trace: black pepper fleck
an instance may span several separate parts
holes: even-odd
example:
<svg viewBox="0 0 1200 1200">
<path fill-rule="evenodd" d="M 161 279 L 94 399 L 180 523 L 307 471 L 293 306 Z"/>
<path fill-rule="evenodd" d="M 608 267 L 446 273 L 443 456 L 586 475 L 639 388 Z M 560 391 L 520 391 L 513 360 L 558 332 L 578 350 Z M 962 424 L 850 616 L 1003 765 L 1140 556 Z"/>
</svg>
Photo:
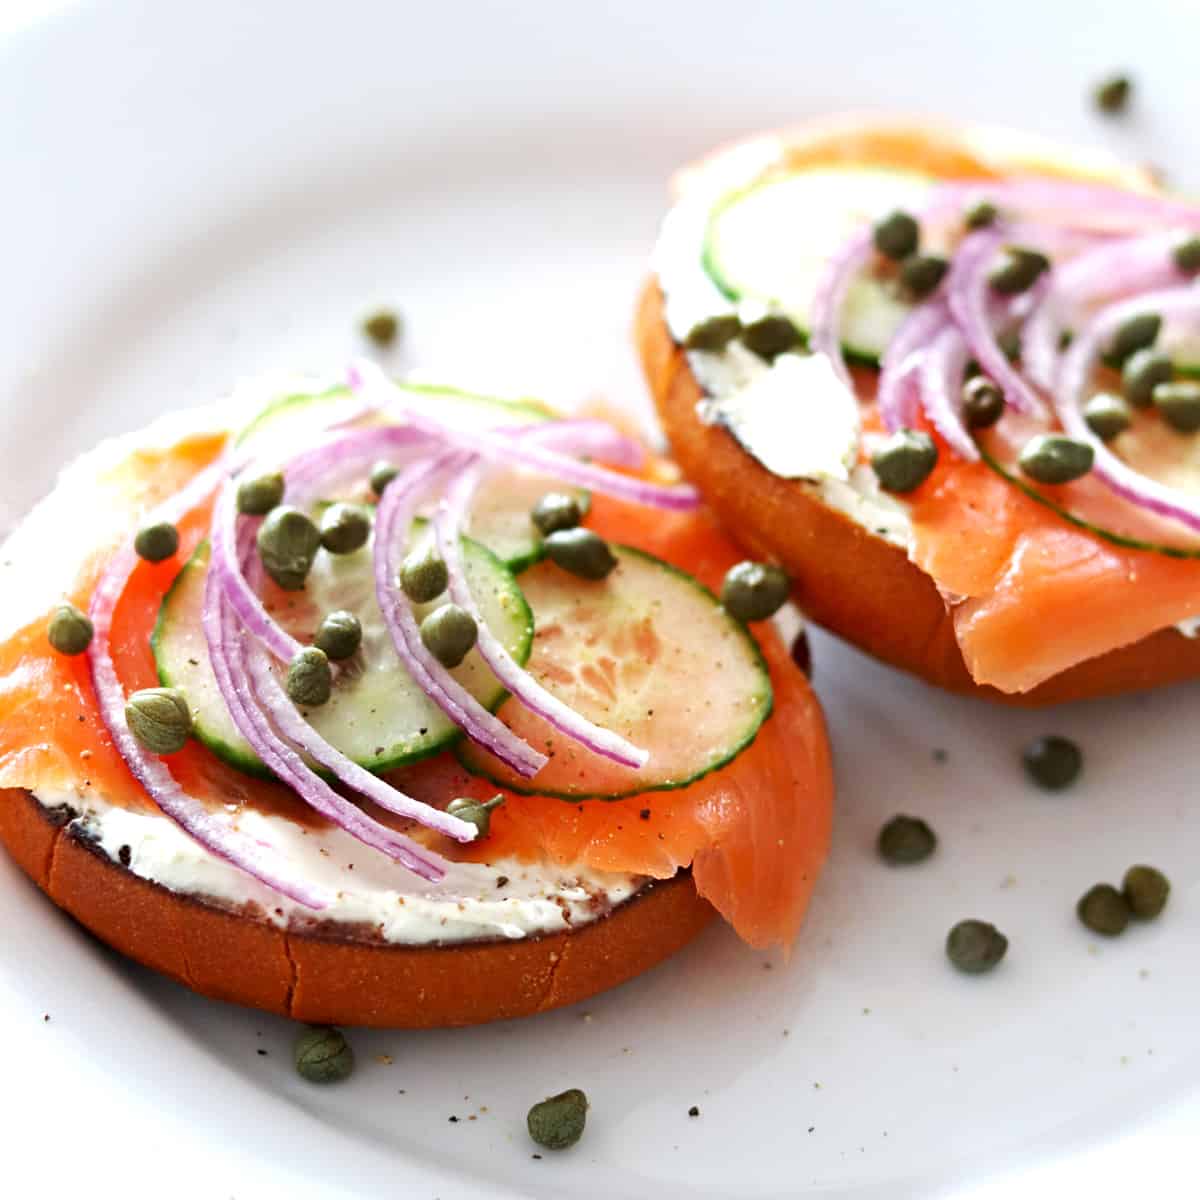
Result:
<svg viewBox="0 0 1200 1200">
<path fill-rule="evenodd" d="M 118 851 L 118 859 L 122 866 L 129 867 L 131 860 L 131 850 L 130 846 L 126 844 L 121 846 Z"/>
<path fill-rule="evenodd" d="M 256 1052 L 259 1056 L 264 1056 L 264 1057 L 268 1055 L 268 1051 L 262 1048 L 258 1048 Z"/>
<path fill-rule="evenodd" d="M 651 811 L 648 807 L 640 811 L 639 815 L 641 820 L 647 821 L 651 818 Z"/>
<path fill-rule="evenodd" d="M 694 1118 L 700 1116 L 700 1111 L 698 1107 L 694 1105 L 689 1108 L 688 1112 L 688 1116 Z"/>
<path fill-rule="evenodd" d="M 458 1123 L 459 1119 L 456 1115 L 451 1115 L 448 1119 L 450 1123 Z"/>
<path fill-rule="evenodd" d="M 497 888 L 502 888 L 509 883 L 509 877 L 502 875 L 497 878 L 496 884 Z"/>
</svg>

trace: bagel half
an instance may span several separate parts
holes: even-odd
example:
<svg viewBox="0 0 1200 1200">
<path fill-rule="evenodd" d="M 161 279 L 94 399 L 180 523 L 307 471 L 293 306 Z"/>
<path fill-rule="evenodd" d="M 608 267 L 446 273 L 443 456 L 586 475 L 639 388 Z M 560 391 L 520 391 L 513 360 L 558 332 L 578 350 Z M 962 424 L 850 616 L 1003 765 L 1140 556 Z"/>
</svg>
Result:
<svg viewBox="0 0 1200 1200">
<path fill-rule="evenodd" d="M 878 659 L 944 689 L 1014 705 L 1037 706 L 1148 689 L 1200 676 L 1200 641 L 1169 627 L 1074 665 L 1024 692 L 1007 692 L 974 681 L 956 639 L 952 613 L 932 578 L 910 560 L 905 550 L 826 504 L 811 485 L 769 472 L 724 426 L 703 421 L 696 408 L 706 394 L 666 322 L 664 293 L 656 276 L 645 283 L 636 312 L 635 338 L 643 369 L 673 456 L 731 532 L 754 555 L 780 563 L 793 579 L 795 600 L 810 619 Z M 779 135 L 802 156 L 814 148 L 839 143 L 843 154 L 853 159 L 859 137 L 892 130 L 928 138 L 930 158 L 952 165 L 959 146 L 966 146 L 1000 171 L 1021 167 L 1105 177 L 1142 189 L 1150 185 L 1144 172 L 1078 156 L 1072 161 L 1054 157 L 1041 141 L 982 130 L 881 121 L 876 118 L 852 116 L 814 122 Z M 679 175 L 683 190 L 728 151 L 719 151 Z M 755 140 L 733 149 L 752 158 Z"/>
</svg>

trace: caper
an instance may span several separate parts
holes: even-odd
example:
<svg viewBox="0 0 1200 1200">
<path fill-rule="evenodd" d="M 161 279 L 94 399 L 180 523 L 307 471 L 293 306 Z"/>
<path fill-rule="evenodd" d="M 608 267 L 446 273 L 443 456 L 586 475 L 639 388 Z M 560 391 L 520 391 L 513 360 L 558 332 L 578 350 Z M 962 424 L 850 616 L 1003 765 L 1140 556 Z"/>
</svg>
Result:
<svg viewBox="0 0 1200 1200">
<path fill-rule="evenodd" d="M 1186 274 L 1193 274 L 1200 271 L 1200 235 L 1194 235 L 1179 243 L 1173 250 L 1172 256 L 1175 266 L 1182 272 Z"/>
<path fill-rule="evenodd" d="M 1124 896 L 1110 884 L 1103 883 L 1094 885 L 1079 900 L 1076 907 L 1078 917 L 1087 928 L 1106 936 L 1116 936 L 1122 933 L 1127 926 L 1131 915 L 1129 906 Z"/>
<path fill-rule="evenodd" d="M 289 697 L 296 705 L 307 708 L 318 707 L 328 702 L 332 693 L 332 672 L 327 654 L 315 645 L 299 650 L 289 663 L 286 681 L 286 690 Z"/>
<path fill-rule="evenodd" d="M 1090 398 L 1083 408 L 1083 416 L 1089 427 L 1100 439 L 1107 442 L 1129 428 L 1132 421 L 1132 410 L 1122 397 L 1112 392 L 1099 392 Z"/>
<path fill-rule="evenodd" d="M 1094 101 L 1101 111 L 1110 115 L 1120 113 L 1127 107 L 1132 89 L 1132 82 L 1128 76 L 1121 74 L 1102 80 L 1094 89 Z"/>
<path fill-rule="evenodd" d="M 1091 470 L 1094 460 L 1094 451 L 1091 445 L 1059 434 L 1040 434 L 1030 439 L 1021 452 L 1018 462 L 1023 472 L 1036 481 L 1050 485 L 1064 484 L 1084 476 Z"/>
<path fill-rule="evenodd" d="M 456 604 L 446 603 L 427 615 L 420 624 L 420 634 L 423 644 L 442 665 L 448 668 L 457 667 L 475 645 L 478 634 L 476 622 L 470 614 Z"/>
<path fill-rule="evenodd" d="M 911 492 L 927 479 L 937 462 L 937 448 L 931 437 L 924 432 L 902 429 L 892 434 L 873 455 L 871 465 L 883 489 L 895 493 Z"/>
<path fill-rule="evenodd" d="M 996 340 L 998 346 L 1008 361 L 1014 363 L 1018 362 L 1021 356 L 1021 342 L 1019 330 L 1015 329 L 1009 329 L 999 334 Z"/>
<path fill-rule="evenodd" d="M 294 1063 L 298 1074 L 308 1082 L 323 1083 L 339 1082 L 349 1077 L 353 1071 L 355 1062 L 352 1048 L 340 1031 L 331 1027 L 311 1027 L 301 1031 L 294 1042 Z"/>
<path fill-rule="evenodd" d="M 186 700 L 182 693 L 175 688 L 157 687 L 137 691 L 130 696 L 125 707 L 125 718 L 131 733 L 151 752 L 162 755 L 174 753 L 183 748 L 190 736 L 192 728 L 192 716 Z"/>
<path fill-rule="evenodd" d="M 948 260 L 941 256 L 929 254 L 914 254 L 904 260 L 899 270 L 899 279 L 902 289 L 910 299 L 919 300 L 928 296 L 939 286 L 946 274 L 949 266 Z"/>
<path fill-rule="evenodd" d="M 741 331 L 741 322 L 735 314 L 722 314 L 707 318 L 692 327 L 685 338 L 684 345 L 686 349 L 714 352 L 722 351 Z"/>
<path fill-rule="evenodd" d="M 1043 253 L 1029 248 L 1013 246 L 1005 249 L 998 262 L 989 273 L 988 280 L 992 290 L 1004 295 L 1014 295 L 1027 291 L 1050 266 L 1049 260 Z"/>
<path fill-rule="evenodd" d="M 450 814 L 475 825 L 478 831 L 478 838 L 487 837 L 490 831 L 491 812 L 505 801 L 503 795 L 498 794 L 487 801 L 479 801 L 468 798 L 456 798 L 449 803 L 446 811 Z"/>
<path fill-rule="evenodd" d="M 1050 735 L 1035 739 L 1023 751 L 1022 759 L 1025 769 L 1032 780 L 1041 787 L 1048 790 L 1062 790 L 1071 785 L 1080 774 L 1083 763 L 1082 753 L 1076 743 L 1062 736 Z"/>
<path fill-rule="evenodd" d="M 967 229 L 975 230 L 987 227 L 994 223 L 998 215 L 998 210 L 995 204 L 983 198 L 972 205 L 964 212 L 964 222 Z"/>
<path fill-rule="evenodd" d="M 1173 365 L 1168 355 L 1148 347 L 1136 351 L 1125 361 L 1122 371 L 1122 390 L 1125 397 L 1132 405 L 1141 408 L 1150 406 L 1157 385 L 1171 381 L 1173 374 Z"/>
<path fill-rule="evenodd" d="M 917 249 L 920 233 L 918 222 L 907 212 L 896 210 L 876 222 L 873 229 L 873 240 L 875 248 L 886 257 L 898 261 L 907 257 Z"/>
<path fill-rule="evenodd" d="M 962 390 L 963 415 L 967 425 L 971 428 L 984 428 L 994 425 L 1003 414 L 1005 406 L 1003 393 L 993 381 L 982 375 L 975 375 L 964 383 Z"/>
<path fill-rule="evenodd" d="M 772 361 L 781 354 L 802 347 L 805 339 L 792 321 L 784 315 L 768 313 L 742 327 L 740 337 L 744 345 L 755 354 L 768 361 Z"/>
<path fill-rule="evenodd" d="M 314 645 L 325 654 L 328 659 L 336 661 L 350 658 L 358 649 L 362 640 L 362 626 L 356 615 L 346 610 L 336 610 L 327 614 L 320 623 L 314 637 Z"/>
<path fill-rule="evenodd" d="M 982 973 L 993 969 L 1005 956 L 1009 940 L 993 925 L 982 920 L 968 919 L 959 922 L 949 932 L 946 943 L 946 953 L 952 964 L 961 971 L 972 974 Z"/>
<path fill-rule="evenodd" d="M 531 511 L 531 519 L 534 525 L 543 536 L 578 526 L 583 518 L 583 509 L 576 495 L 559 492 L 548 492 L 539 499 Z"/>
<path fill-rule="evenodd" d="M 53 649 L 62 655 L 75 656 L 83 653 L 88 649 L 94 633 L 93 624 L 87 616 L 72 604 L 64 603 L 55 608 L 47 627 L 47 637 Z"/>
<path fill-rule="evenodd" d="M 371 522 L 368 513 L 360 506 L 343 502 L 338 502 L 329 506 L 322 515 L 320 527 L 321 545 L 332 554 L 349 554 L 361 548 L 366 542 L 370 534 Z"/>
<path fill-rule="evenodd" d="M 1155 867 L 1139 864 L 1130 867 L 1125 873 L 1122 890 L 1124 897 L 1133 916 L 1145 920 L 1156 918 L 1163 911 L 1169 895 L 1170 885 L 1165 875 Z"/>
<path fill-rule="evenodd" d="M 532 1140 L 538 1145 L 548 1149 L 561 1150 L 568 1148 L 578 1142 L 584 1131 L 589 1104 L 585 1094 L 582 1090 L 573 1088 L 551 1097 L 532 1106 L 527 1115 L 527 1129 Z"/>
<path fill-rule="evenodd" d="M 595 581 L 605 578 L 617 565 L 617 560 L 607 543 L 592 531 L 581 528 L 556 531 L 544 539 L 544 548 L 547 556 L 560 567 L 582 578 Z"/>
<path fill-rule="evenodd" d="M 386 487 L 399 475 L 399 468 L 393 464 L 386 461 L 379 461 L 372 467 L 369 477 L 370 487 L 377 496 L 381 496 Z"/>
<path fill-rule="evenodd" d="M 729 569 L 724 578 L 721 591 L 721 601 L 727 612 L 736 619 L 745 622 L 764 620 L 774 615 L 788 599 L 790 588 L 788 577 L 781 568 L 773 564 L 748 561 L 742 561 Z"/>
<path fill-rule="evenodd" d="M 277 471 L 242 480 L 238 485 L 236 497 L 238 512 L 247 515 L 264 515 L 282 502 L 285 490 L 285 481 L 282 473 Z"/>
<path fill-rule="evenodd" d="M 362 333 L 377 346 L 384 348 L 391 346 L 395 341 L 400 330 L 401 324 L 398 314 L 389 309 L 381 309 L 365 317 L 362 323 Z"/>
<path fill-rule="evenodd" d="M 937 838 L 930 826 L 922 819 L 904 815 L 897 815 L 888 821 L 879 832 L 877 844 L 879 854 L 888 862 L 894 864 L 910 864 L 920 862 L 928 858 L 936 848 Z"/>
<path fill-rule="evenodd" d="M 1120 324 L 1114 333 L 1108 347 L 1107 357 L 1118 365 L 1123 365 L 1128 358 L 1137 351 L 1152 346 L 1156 341 L 1161 328 L 1162 320 L 1160 314 L 1148 312 L 1130 317 Z"/>
<path fill-rule="evenodd" d="M 169 522 L 158 522 L 139 529 L 134 540 L 134 547 L 137 554 L 145 560 L 154 563 L 162 562 L 171 557 L 177 552 L 179 544 L 179 534 L 177 528 Z"/>
<path fill-rule="evenodd" d="M 430 544 L 407 555 L 401 566 L 399 574 L 400 585 L 406 596 L 415 603 L 429 603 L 446 590 L 449 580 L 447 565 Z"/>
<path fill-rule="evenodd" d="M 305 513 L 294 507 L 281 505 L 274 508 L 266 516 L 257 533 L 257 547 L 263 566 L 272 579 L 283 589 L 293 591 L 302 589 L 321 543 L 321 533 Z"/>
<path fill-rule="evenodd" d="M 1200 429 L 1200 383 L 1189 381 L 1161 383 L 1154 387 L 1152 397 L 1154 405 L 1161 413 L 1164 419 L 1177 431 L 1189 433 Z"/>
</svg>

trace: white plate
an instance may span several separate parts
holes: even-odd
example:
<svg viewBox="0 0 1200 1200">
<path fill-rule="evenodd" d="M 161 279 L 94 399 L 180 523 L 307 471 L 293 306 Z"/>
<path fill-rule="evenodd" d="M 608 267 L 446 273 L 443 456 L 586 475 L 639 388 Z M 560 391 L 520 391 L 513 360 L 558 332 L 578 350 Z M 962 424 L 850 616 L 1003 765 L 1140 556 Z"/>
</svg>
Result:
<svg viewBox="0 0 1200 1200">
<path fill-rule="evenodd" d="M 204 1001 L 114 959 L 57 914 L 6 862 L 0 863 L 0 1013 L 5 1017 L 5 1180 L 12 1194 L 160 1196 L 764 1197 L 835 1193 L 851 1197 L 1097 1193 L 1156 1178 L 1162 1195 L 1194 1194 L 1184 1156 L 1200 1106 L 1199 815 L 1193 800 L 1197 688 L 1031 716 L 946 698 L 819 638 L 816 671 L 836 740 L 841 802 L 833 856 L 791 963 L 751 952 L 717 929 L 665 967 L 584 1007 L 523 1023 L 432 1035 L 354 1034 L 362 1068 L 350 1084 L 324 1092 L 301 1085 L 288 1067 L 289 1025 Z M 355 348 L 354 319 L 371 300 L 398 301 L 411 319 L 403 360 L 570 403 L 592 393 L 644 405 L 627 332 L 670 167 L 725 137 L 831 108 L 870 104 L 1008 121 L 1194 172 L 1197 20 L 1170 3 L 1014 3 L 970 13 L 962 4 L 556 3 L 433 5 L 211 1 L 203 5 L 114 3 L 66 10 L 0 43 L 2 498 L 8 517 L 23 511 L 69 455 L 164 408 L 204 399 L 262 368 L 335 367 Z M 1164 920 L 1101 946 L 1072 915 L 1078 893 L 1139 859 L 1160 863 L 1175 884 Z M 529 1102 L 569 1084 L 586 1087 L 594 1104 L 586 1141 L 571 1154 L 535 1162 L 521 1126 Z M 1078 737 L 1087 754 L 1086 778 L 1071 794 L 1047 799 L 1022 781 L 1017 752 L 1026 738 L 1052 729 Z M 966 914 L 994 919 L 1012 939 L 1004 968 L 985 980 L 956 977 L 941 955 L 946 927 Z M 886 870 L 871 852 L 879 822 L 898 809 L 927 815 L 943 838 L 937 860 L 916 871 Z M 1085 103 L 1088 83 L 1114 65 L 1130 66 L 1144 84 L 1129 120 L 1104 124 Z"/>
</svg>

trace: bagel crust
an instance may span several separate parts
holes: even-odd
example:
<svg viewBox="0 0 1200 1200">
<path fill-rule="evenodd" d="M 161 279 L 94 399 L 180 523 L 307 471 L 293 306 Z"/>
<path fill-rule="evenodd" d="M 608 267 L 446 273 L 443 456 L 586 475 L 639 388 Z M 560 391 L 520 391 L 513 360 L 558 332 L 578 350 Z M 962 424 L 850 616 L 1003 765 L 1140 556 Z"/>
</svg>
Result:
<svg viewBox="0 0 1200 1200">
<path fill-rule="evenodd" d="M 951 615 L 933 580 L 910 561 L 903 549 L 877 536 L 829 506 L 805 483 L 773 475 L 748 453 L 725 428 L 703 423 L 696 408 L 704 393 L 665 323 L 663 294 L 653 278 L 642 291 L 634 330 L 643 368 L 674 457 L 727 527 L 752 554 L 779 562 L 794 581 L 794 599 L 810 619 L 873 656 L 947 690 L 1015 705 L 1034 707 L 1158 687 L 1200 676 L 1200 641 L 1169 628 L 1075 665 L 1024 693 L 1010 694 L 972 680 L 956 640 Z"/>
<path fill-rule="evenodd" d="M 531 1015 L 580 1001 L 643 973 L 691 941 L 716 914 L 696 892 L 689 872 L 649 885 L 605 915 L 575 930 L 518 939 L 412 946 L 352 938 L 344 927 L 317 933 L 284 930 L 251 913 L 234 912 L 147 881 L 107 857 L 72 829 L 70 810 L 48 810 L 28 791 L 0 788 L 0 838 L 19 865 L 52 900 L 112 948 L 202 994 L 310 1023 L 402 1028 L 462 1026 Z"/>
</svg>

